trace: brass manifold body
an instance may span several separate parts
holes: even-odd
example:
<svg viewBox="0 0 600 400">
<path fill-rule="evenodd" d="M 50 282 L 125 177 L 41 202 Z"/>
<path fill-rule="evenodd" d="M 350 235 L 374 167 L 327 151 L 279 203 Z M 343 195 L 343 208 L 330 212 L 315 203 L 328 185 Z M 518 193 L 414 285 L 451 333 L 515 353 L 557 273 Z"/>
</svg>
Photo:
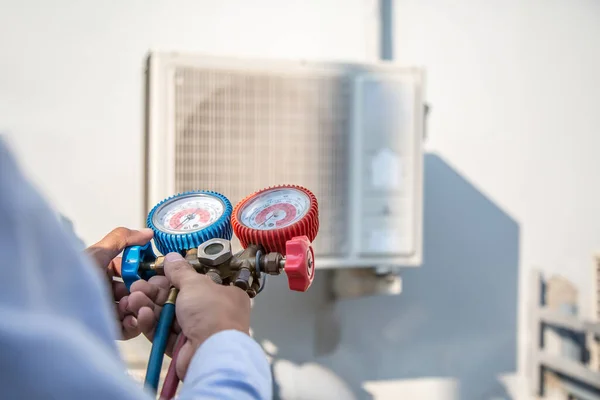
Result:
<svg viewBox="0 0 600 400">
<path fill-rule="evenodd" d="M 250 298 L 254 298 L 261 291 L 264 284 L 264 277 L 261 281 L 261 274 L 278 275 L 283 272 L 285 265 L 285 258 L 282 254 L 274 252 L 264 254 L 261 246 L 252 245 L 233 255 L 230 241 L 223 239 L 215 238 L 205 242 L 198 247 L 186 251 L 182 254 L 187 262 L 199 273 L 207 275 L 214 283 L 225 285 L 234 285 L 245 291 Z M 160 256 L 152 261 L 142 261 L 139 266 L 140 272 L 153 272 L 158 275 L 164 275 L 164 256 Z"/>
</svg>

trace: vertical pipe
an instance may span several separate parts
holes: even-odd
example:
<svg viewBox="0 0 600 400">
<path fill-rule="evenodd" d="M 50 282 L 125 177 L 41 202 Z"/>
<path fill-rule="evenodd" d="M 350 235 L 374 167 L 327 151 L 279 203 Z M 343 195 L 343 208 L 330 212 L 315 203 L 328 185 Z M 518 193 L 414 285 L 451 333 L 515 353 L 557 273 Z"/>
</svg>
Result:
<svg viewBox="0 0 600 400">
<path fill-rule="evenodd" d="M 379 9 L 380 13 L 380 59 L 391 61 L 393 58 L 393 34 L 394 36 L 393 27 L 393 0 L 380 0 L 380 5 Z"/>
</svg>

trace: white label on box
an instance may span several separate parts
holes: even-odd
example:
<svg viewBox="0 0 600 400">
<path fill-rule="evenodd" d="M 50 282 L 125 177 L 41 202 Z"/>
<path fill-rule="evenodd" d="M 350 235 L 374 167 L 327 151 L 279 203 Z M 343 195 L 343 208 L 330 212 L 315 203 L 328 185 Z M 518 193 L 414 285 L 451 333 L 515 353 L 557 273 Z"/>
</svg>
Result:
<svg viewBox="0 0 600 400">
<path fill-rule="evenodd" d="M 372 184 L 375 188 L 382 189 L 395 190 L 400 189 L 402 183 L 401 180 L 401 165 L 399 156 L 389 148 L 383 148 L 372 158 L 371 165 L 371 174 Z"/>
</svg>

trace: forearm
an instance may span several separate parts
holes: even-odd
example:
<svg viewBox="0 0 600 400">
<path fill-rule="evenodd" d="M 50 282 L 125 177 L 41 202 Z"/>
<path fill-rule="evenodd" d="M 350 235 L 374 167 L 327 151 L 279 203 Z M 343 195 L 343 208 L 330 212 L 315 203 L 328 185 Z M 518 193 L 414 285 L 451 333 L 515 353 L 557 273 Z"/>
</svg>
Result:
<svg viewBox="0 0 600 400">
<path fill-rule="evenodd" d="M 215 399 L 228 400 L 270 400 L 272 396 L 272 375 L 265 355 L 261 347 L 249 336 L 241 332 L 233 330 L 228 330 L 213 335 L 202 344 L 191 361 L 180 396 L 181 400 Z"/>
<path fill-rule="evenodd" d="M 28 313 L 14 308 L 2 306 L 0 312 L 4 322 L 0 328 L 0 348 L 2 356 L 0 360 L 2 398 L 13 399 L 76 399 L 99 400 L 103 399 L 124 400 L 150 400 L 153 396 L 143 392 L 140 386 L 127 376 L 125 368 L 114 349 L 102 341 L 78 322 L 53 314 L 48 315 Z"/>
<path fill-rule="evenodd" d="M 148 400 L 152 398 L 127 376 L 114 342 L 116 331 L 109 296 L 99 273 L 85 256 L 80 253 L 50 207 L 25 179 L 5 146 L 0 135 L 0 251 L 3 255 L 2 286 L 0 293 L 0 384 L 3 392 L 0 397 L 10 399 L 25 399 Z"/>
</svg>

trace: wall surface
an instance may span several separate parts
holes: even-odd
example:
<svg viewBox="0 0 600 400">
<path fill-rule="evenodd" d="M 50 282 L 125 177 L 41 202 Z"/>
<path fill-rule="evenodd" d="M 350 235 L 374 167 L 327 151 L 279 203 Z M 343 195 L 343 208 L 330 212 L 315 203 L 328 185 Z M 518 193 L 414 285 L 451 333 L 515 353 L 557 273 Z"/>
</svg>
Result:
<svg viewBox="0 0 600 400">
<path fill-rule="evenodd" d="M 395 55 L 399 62 L 427 68 L 427 98 L 432 110 L 428 123 L 425 222 L 425 262 L 422 268 L 406 273 L 404 294 L 395 298 L 378 297 L 339 302 L 330 311 L 341 329 L 341 339 L 334 354 L 314 358 L 312 348 L 318 340 L 314 323 L 326 307 L 324 284 L 318 282 L 310 299 L 287 294 L 282 281 L 273 280 L 271 289 L 256 304 L 254 328 L 258 340 L 268 340 L 278 348 L 274 364 L 283 398 L 301 398 L 302 384 L 290 388 L 291 376 L 327 376 L 322 367 L 331 370 L 358 398 L 370 396 L 362 386 L 366 381 L 369 392 L 394 393 L 388 398 L 425 392 L 437 398 L 485 399 L 504 394 L 498 380 L 522 370 L 526 336 L 524 315 L 528 270 L 534 266 L 568 277 L 580 289 L 583 313 L 590 311 L 592 254 L 600 248 L 600 191 L 596 186 L 598 172 L 600 67 L 600 3 L 593 0 L 490 0 L 486 1 L 398 0 L 395 11 Z M 142 179 L 143 62 L 149 49 L 191 51 L 220 55 L 365 61 L 375 58 L 375 2 L 370 0 L 249 1 L 157 1 L 0 0 L 0 131 L 5 131 L 28 172 L 56 207 L 74 221 L 76 230 L 89 244 L 117 225 L 139 227 L 142 210 Z M 507 391 L 517 393 L 521 381 L 513 377 Z M 388 386 L 380 390 L 371 389 L 379 382 Z"/>
</svg>

